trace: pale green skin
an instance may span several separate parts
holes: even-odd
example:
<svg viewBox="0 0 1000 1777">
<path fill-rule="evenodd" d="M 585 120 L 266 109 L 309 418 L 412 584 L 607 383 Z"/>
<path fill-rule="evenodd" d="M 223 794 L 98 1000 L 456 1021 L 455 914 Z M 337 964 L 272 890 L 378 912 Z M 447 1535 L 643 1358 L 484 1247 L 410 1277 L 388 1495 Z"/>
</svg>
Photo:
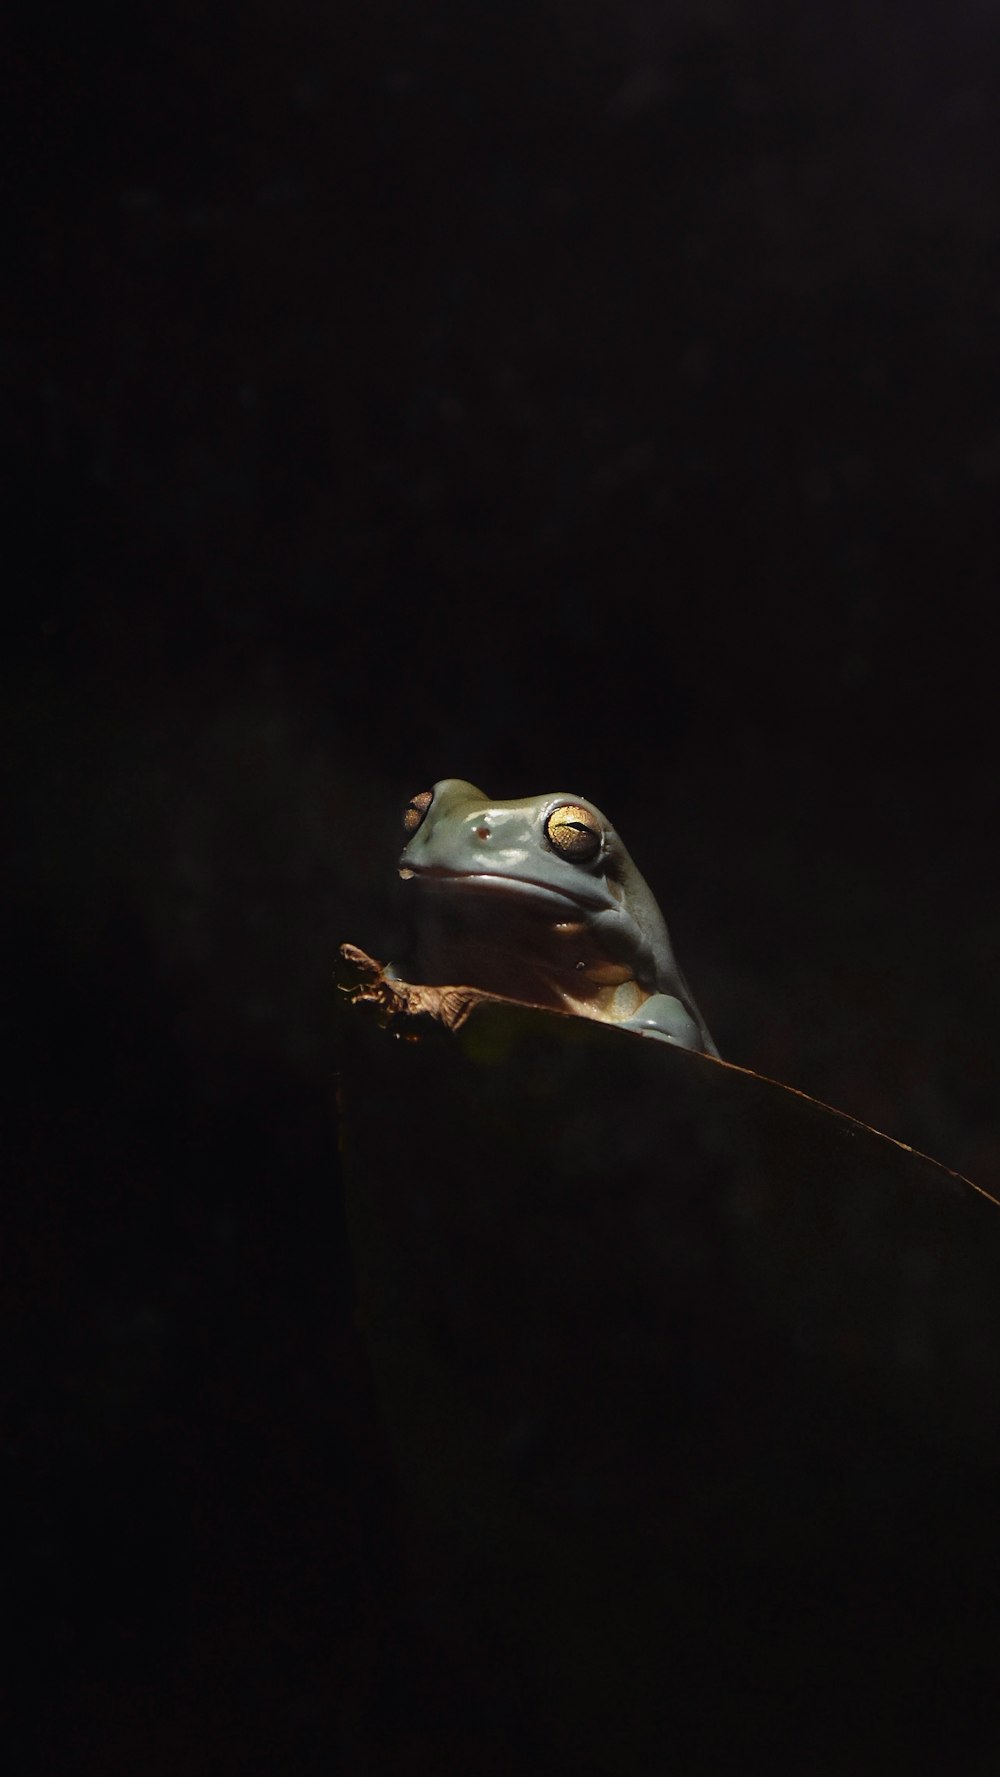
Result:
<svg viewBox="0 0 1000 1777">
<path fill-rule="evenodd" d="M 400 857 L 400 875 L 418 899 L 417 946 L 412 966 L 386 972 L 437 985 L 471 985 L 531 1003 L 555 1007 L 715 1056 L 718 1052 L 674 958 L 668 932 L 657 903 L 615 831 L 592 802 L 571 793 L 492 802 L 475 785 L 448 778 L 434 785 L 433 800 Z M 547 817 L 564 803 L 582 807 L 595 816 L 603 831 L 601 849 L 591 861 L 576 861 L 556 849 L 546 836 Z"/>
</svg>

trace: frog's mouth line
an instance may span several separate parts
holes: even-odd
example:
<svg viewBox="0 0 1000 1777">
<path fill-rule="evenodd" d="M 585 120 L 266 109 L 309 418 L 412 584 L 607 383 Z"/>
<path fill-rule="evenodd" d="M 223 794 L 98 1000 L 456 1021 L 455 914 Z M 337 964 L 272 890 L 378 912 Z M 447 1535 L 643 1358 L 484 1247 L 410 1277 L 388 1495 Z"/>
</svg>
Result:
<svg viewBox="0 0 1000 1777">
<path fill-rule="evenodd" d="M 402 867 L 398 870 L 402 880 L 414 879 L 431 888 L 471 890 L 475 892 L 519 892 L 523 899 L 527 890 L 527 898 L 557 906 L 572 906 L 576 911 L 600 909 L 605 905 L 604 898 L 579 895 L 527 877 L 498 873 L 457 871 L 440 866 Z"/>
</svg>

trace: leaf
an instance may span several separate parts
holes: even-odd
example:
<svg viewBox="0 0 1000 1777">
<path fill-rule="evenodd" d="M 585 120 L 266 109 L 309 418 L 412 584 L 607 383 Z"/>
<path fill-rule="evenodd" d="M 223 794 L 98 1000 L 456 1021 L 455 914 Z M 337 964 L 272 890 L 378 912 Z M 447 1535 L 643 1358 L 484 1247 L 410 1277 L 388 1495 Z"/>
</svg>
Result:
<svg viewBox="0 0 1000 1777">
<path fill-rule="evenodd" d="M 343 1145 L 351 1225 L 384 1421 L 432 1566 L 436 1604 L 456 1625 L 449 1655 L 473 1688 L 488 1693 L 496 1653 L 524 1705 L 520 1726 L 508 1725 L 511 1770 L 603 1771 L 712 1770 L 757 1752 L 811 1772 L 843 1770 L 851 1759 L 932 1759 L 955 1733 L 987 1732 L 988 1706 L 968 1677 L 983 1643 L 1000 1636 L 1000 1552 L 995 1525 L 1000 1479 L 1000 1204 L 969 1181 L 808 1097 L 724 1062 L 593 1022 L 478 996 L 456 1020 L 401 995 L 385 1029 L 348 1008 L 342 1033 Z"/>
</svg>

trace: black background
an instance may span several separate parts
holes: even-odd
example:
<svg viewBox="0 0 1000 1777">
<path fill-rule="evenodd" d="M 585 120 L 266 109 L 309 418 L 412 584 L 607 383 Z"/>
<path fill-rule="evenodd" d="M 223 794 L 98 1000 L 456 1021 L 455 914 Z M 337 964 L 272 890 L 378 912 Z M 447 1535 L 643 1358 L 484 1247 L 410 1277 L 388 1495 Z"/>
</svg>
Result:
<svg viewBox="0 0 1000 1777">
<path fill-rule="evenodd" d="M 206 8 L 170 1 L 22 20 L 13 67 L 14 160 L 6 230 L 14 267 L 6 483 L 8 773 L 13 1162 L 6 1177 L 11 1584 L 19 1653 L 10 1688 L 51 1759 L 102 1772 L 325 1770 L 373 1711 L 402 1758 L 409 1732 L 405 1691 L 383 1696 L 396 1508 L 358 1338 L 338 1190 L 330 974 L 343 937 L 384 956 L 397 941 L 393 872 L 401 804 L 442 775 L 466 776 L 500 797 L 566 788 L 603 805 L 661 898 L 685 969 L 723 1054 L 838 1105 L 995 1189 L 1000 1183 L 995 589 L 1000 440 L 998 26 L 989 7 L 657 4 L 653 1 Z"/>
</svg>

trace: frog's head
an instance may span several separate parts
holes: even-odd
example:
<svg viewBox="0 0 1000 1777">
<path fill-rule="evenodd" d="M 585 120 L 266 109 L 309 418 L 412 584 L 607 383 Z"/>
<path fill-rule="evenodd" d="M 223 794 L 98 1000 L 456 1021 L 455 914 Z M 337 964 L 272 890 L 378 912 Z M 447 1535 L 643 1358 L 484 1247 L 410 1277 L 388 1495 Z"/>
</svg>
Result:
<svg viewBox="0 0 1000 1777">
<path fill-rule="evenodd" d="M 425 923 L 429 911 L 434 930 L 437 972 L 457 965 L 457 944 L 474 930 L 480 948 L 487 943 L 523 960 L 530 954 L 548 970 L 572 972 L 605 985 L 632 978 L 651 991 L 656 987 L 660 962 L 670 960 L 669 940 L 656 902 L 610 822 L 595 805 L 579 795 L 559 792 L 509 801 L 491 801 L 481 790 L 463 780 L 445 779 L 413 798 L 403 815 L 407 841 L 400 860 L 400 877 L 418 889 Z"/>
</svg>

